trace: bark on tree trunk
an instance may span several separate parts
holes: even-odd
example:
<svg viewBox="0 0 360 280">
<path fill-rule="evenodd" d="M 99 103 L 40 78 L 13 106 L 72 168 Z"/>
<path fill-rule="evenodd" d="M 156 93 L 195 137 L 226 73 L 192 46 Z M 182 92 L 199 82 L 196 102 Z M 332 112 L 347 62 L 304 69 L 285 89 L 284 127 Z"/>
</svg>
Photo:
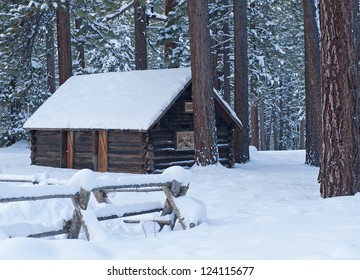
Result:
<svg viewBox="0 0 360 280">
<path fill-rule="evenodd" d="M 259 120 L 258 115 L 259 117 L 258 110 L 258 105 L 256 104 L 254 104 L 251 109 L 251 145 L 254 146 L 258 149 L 259 149 Z"/>
<path fill-rule="evenodd" d="M 52 95 L 54 93 L 56 89 L 55 72 L 55 47 L 54 32 L 53 23 L 51 19 L 47 24 L 46 43 L 47 55 L 46 59 L 47 63 L 47 83 L 49 91 Z"/>
<path fill-rule="evenodd" d="M 215 114 L 214 107 L 213 92 L 210 44 L 210 36 L 208 26 L 208 0 L 188 0 L 189 25 L 190 33 L 191 64 L 192 74 L 192 89 L 194 113 L 194 126 L 195 148 L 195 160 L 198 165 L 204 166 L 217 163 L 218 161 L 218 154 L 216 142 Z"/>
<path fill-rule="evenodd" d="M 80 41 L 77 46 L 77 58 L 80 68 L 83 69 L 85 68 L 85 53 L 84 42 Z M 75 19 L 75 28 L 79 31 L 81 30 L 83 19 L 78 17 L 78 18 Z"/>
<path fill-rule="evenodd" d="M 230 64 L 229 53 L 230 55 L 229 48 L 229 44 L 228 39 L 224 39 L 226 40 L 223 44 L 223 59 L 224 67 L 223 65 L 224 81 L 223 87 L 224 95 L 224 99 L 229 105 L 231 104 L 230 91 L 230 77 L 229 79 L 231 72 L 230 68 Z M 224 24 L 223 30 L 224 34 L 229 34 L 229 28 L 228 23 Z"/>
<path fill-rule="evenodd" d="M 306 121 L 302 120 L 300 122 L 300 132 L 299 130 L 300 136 L 300 149 L 305 149 L 305 122 Z"/>
<path fill-rule="evenodd" d="M 259 130 L 260 136 L 260 150 L 265 150 L 266 148 L 266 143 L 265 126 L 265 118 L 264 105 L 262 104 L 260 108 L 260 114 L 259 112 L 260 121 L 259 119 L 260 126 Z"/>
<path fill-rule="evenodd" d="M 170 42 L 166 42 L 164 48 L 164 57 L 167 61 L 172 55 L 173 49 L 176 48 L 176 43 L 171 41 Z M 164 13 L 167 17 L 168 16 L 170 12 L 174 10 L 174 8 L 177 3 L 175 0 L 165 0 Z M 179 66 L 178 60 L 177 62 L 174 62 L 170 63 L 169 67 L 172 68 L 178 68 Z"/>
<path fill-rule="evenodd" d="M 316 19 L 316 9 L 314 0 L 303 0 L 304 20 L 304 30 L 305 52 L 305 82 L 306 104 L 306 140 L 305 144 L 306 150 L 306 156 L 305 163 L 314 166 L 320 166 L 321 134 L 321 93 L 320 58 L 320 42 L 318 26 Z"/>
<path fill-rule="evenodd" d="M 248 68 L 247 45 L 247 18 L 246 14 L 247 4 L 247 0 L 234 0 L 234 40 L 235 44 L 234 53 L 234 57 L 235 61 L 234 66 L 234 108 L 243 125 L 242 130 L 236 129 L 235 132 L 235 161 L 238 163 L 245 163 L 250 160 L 249 147 L 249 116 L 248 93 Z"/>
<path fill-rule="evenodd" d="M 333 1 L 329 0 L 320 0 L 321 28 L 321 83 L 321 90 L 323 106 L 322 113 L 322 147 L 319 180 L 320 178 L 320 192 L 324 198 L 336 196 L 353 195 L 360 190 L 359 137 L 359 93 L 358 54 L 357 31 L 357 17 L 356 13 L 358 1 L 354 0 Z"/>
<path fill-rule="evenodd" d="M 65 3 L 61 0 L 57 0 L 58 8 L 56 9 L 57 27 L 58 54 L 59 79 L 59 85 L 62 85 L 66 80 L 72 76 L 72 59 L 71 46 L 70 23 L 70 19 L 69 2 L 70 1 L 66 0 Z"/>
<path fill-rule="evenodd" d="M 135 70 L 147 70 L 147 53 L 146 30 L 146 7 L 142 0 L 136 0 L 134 3 L 134 10 L 135 32 Z"/>
<path fill-rule="evenodd" d="M 231 104 L 230 91 L 230 78 L 229 78 L 231 74 L 230 64 L 230 60 L 229 56 L 230 54 L 229 49 L 230 45 L 229 43 L 230 35 L 229 22 L 227 19 L 224 23 L 222 30 L 223 36 L 223 53 L 222 51 L 223 59 L 223 80 L 224 78 L 223 85 L 223 97 L 226 102 L 230 105 Z M 226 6 L 230 5 L 229 0 L 222 0 L 222 5 Z"/>
</svg>

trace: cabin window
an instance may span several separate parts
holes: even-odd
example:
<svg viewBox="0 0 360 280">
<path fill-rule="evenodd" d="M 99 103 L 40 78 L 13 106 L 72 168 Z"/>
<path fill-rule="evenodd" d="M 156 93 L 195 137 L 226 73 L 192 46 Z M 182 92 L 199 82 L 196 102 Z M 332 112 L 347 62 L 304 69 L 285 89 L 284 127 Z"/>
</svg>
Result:
<svg viewBox="0 0 360 280">
<path fill-rule="evenodd" d="M 185 101 L 184 106 L 185 104 L 184 109 L 185 113 L 193 113 L 193 102 L 189 101 Z"/>
<path fill-rule="evenodd" d="M 176 149 L 180 151 L 183 151 L 194 150 L 195 145 L 194 138 L 194 132 L 192 131 L 187 131 L 185 132 L 177 132 L 176 135 Z"/>
</svg>

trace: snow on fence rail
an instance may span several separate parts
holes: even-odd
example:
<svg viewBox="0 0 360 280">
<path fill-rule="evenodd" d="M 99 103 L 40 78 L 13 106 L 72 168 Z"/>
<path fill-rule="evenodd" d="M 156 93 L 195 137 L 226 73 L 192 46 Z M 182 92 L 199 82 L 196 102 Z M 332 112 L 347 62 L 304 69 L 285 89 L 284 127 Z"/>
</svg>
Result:
<svg viewBox="0 0 360 280">
<path fill-rule="evenodd" d="M 181 215 L 180 210 L 176 203 L 176 199 L 185 196 L 189 188 L 189 172 L 180 167 L 170 167 L 161 174 L 155 175 L 148 175 L 126 176 L 120 177 L 116 180 L 105 184 L 99 180 L 95 173 L 89 170 L 80 170 L 64 185 L 9 186 L 9 185 L 1 186 L 0 193 L 0 203 L 4 203 L 26 201 L 33 201 L 58 198 L 71 198 L 74 206 L 72 218 L 70 221 L 64 221 L 63 227 L 59 229 L 27 235 L 30 237 L 43 237 L 56 235 L 66 233 L 68 239 L 78 239 L 81 227 L 84 231 L 88 240 L 93 239 L 92 233 L 98 233 L 103 230 L 98 222 L 109 219 L 120 218 L 156 212 L 161 212 L 160 218 L 150 220 L 158 223 L 161 230 L 165 225 L 169 225 L 173 230 L 177 219 L 183 229 L 196 226 L 202 219 L 194 215 L 187 219 Z M 107 194 L 111 192 L 160 192 L 161 190 L 165 195 L 165 200 L 164 204 L 151 202 L 138 204 L 133 202 L 129 207 L 119 206 L 108 204 L 109 200 Z M 106 207 L 102 207 L 100 209 L 88 209 L 88 204 L 92 193 L 99 203 L 106 203 Z M 204 205 L 196 200 L 192 200 L 191 202 L 198 205 L 193 209 L 201 208 L 200 213 L 204 213 Z M 124 222 L 133 223 L 140 222 L 140 220 L 124 220 Z M 190 206 L 187 202 L 186 206 Z"/>
</svg>

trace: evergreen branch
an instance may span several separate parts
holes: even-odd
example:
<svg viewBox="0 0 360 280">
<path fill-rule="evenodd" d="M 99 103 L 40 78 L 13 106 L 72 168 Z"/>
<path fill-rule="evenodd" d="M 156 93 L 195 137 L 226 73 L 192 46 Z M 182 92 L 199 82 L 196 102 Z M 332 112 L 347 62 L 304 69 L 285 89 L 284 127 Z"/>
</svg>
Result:
<svg viewBox="0 0 360 280">
<path fill-rule="evenodd" d="M 113 13 L 109 15 L 106 15 L 104 19 L 102 20 L 106 22 L 114 19 L 118 17 L 128 10 L 132 8 L 134 5 L 136 0 L 134 0 L 129 3 L 121 6 L 118 10 Z"/>
</svg>

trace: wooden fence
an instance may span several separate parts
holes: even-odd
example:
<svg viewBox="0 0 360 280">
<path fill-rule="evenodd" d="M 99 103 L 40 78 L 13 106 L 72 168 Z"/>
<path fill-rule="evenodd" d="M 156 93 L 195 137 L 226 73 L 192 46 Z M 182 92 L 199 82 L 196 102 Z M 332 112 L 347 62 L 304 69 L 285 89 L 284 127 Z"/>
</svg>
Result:
<svg viewBox="0 0 360 280">
<path fill-rule="evenodd" d="M 78 239 L 81 227 L 90 241 L 92 232 L 91 228 L 94 223 L 110 219 L 121 218 L 157 212 L 161 212 L 160 218 L 150 220 L 159 224 L 161 230 L 166 224 L 173 230 L 177 220 L 183 229 L 188 228 L 173 198 L 186 195 L 189 188 L 188 185 L 183 185 L 174 179 L 170 182 L 149 183 L 116 185 L 106 185 L 88 189 L 85 186 L 76 190 L 63 185 L 33 186 L 20 187 L 18 186 L 11 186 L 1 187 L 0 196 L 0 203 L 13 203 L 23 201 L 34 201 L 50 199 L 71 199 L 74 205 L 74 209 L 72 219 L 68 221 L 64 221 L 62 228 L 55 230 L 28 235 L 27 237 L 45 237 L 63 234 L 67 234 L 67 239 Z M 165 201 L 161 207 L 157 204 L 146 203 L 139 211 L 128 211 L 120 210 L 114 205 L 109 204 L 109 209 L 105 215 L 98 214 L 92 209 L 88 209 L 90 196 L 93 195 L 98 203 L 108 203 L 108 193 L 112 192 L 163 192 L 165 195 Z M 142 220 L 124 220 L 124 222 L 131 223 L 138 223 Z M 7 180 L 7 182 L 16 182 L 16 179 L 12 180 Z M 196 225 L 190 224 L 189 228 Z"/>
</svg>

